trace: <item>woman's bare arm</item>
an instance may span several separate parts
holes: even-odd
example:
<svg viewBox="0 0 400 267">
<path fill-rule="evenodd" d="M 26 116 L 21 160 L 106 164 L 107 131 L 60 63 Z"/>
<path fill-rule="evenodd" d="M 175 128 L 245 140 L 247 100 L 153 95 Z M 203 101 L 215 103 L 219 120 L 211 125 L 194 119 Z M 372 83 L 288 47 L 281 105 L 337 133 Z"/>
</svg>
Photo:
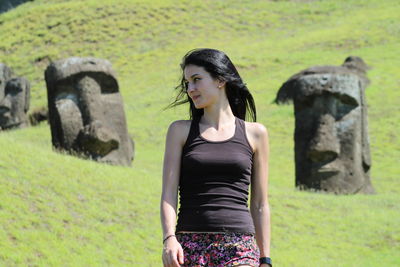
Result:
<svg viewBox="0 0 400 267">
<path fill-rule="evenodd" d="M 268 198 L 268 171 L 269 149 L 269 141 L 267 129 L 262 125 L 258 123 L 246 123 L 246 126 L 249 125 L 248 130 L 249 141 L 253 148 L 254 153 L 251 189 L 250 209 L 253 219 L 255 227 L 257 244 L 260 250 L 260 257 L 270 257 L 270 240 L 271 236 L 270 217 L 270 212 Z"/>
<path fill-rule="evenodd" d="M 189 129 L 187 121 L 175 121 L 170 126 L 167 134 L 163 170 L 162 193 L 160 207 L 161 222 L 163 230 L 163 239 L 170 237 L 164 242 L 163 259 L 164 266 L 180 266 L 179 263 L 183 265 L 183 252 L 181 247 L 174 236 L 176 223 L 177 211 L 177 201 L 181 159 L 182 148 L 187 138 Z"/>
</svg>

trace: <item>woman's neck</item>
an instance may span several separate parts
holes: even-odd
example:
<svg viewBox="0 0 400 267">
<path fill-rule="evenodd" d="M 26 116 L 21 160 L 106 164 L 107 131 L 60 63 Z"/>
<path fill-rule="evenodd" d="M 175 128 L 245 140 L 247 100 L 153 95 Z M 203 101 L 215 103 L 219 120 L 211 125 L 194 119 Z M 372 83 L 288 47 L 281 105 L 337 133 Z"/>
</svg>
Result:
<svg viewBox="0 0 400 267">
<path fill-rule="evenodd" d="M 230 107 L 228 99 L 225 100 L 227 101 L 221 101 L 221 102 L 206 108 L 204 108 L 204 114 L 201 120 L 201 122 L 214 128 L 218 130 L 219 128 L 228 124 L 230 124 L 235 121 L 235 117 Z"/>
</svg>

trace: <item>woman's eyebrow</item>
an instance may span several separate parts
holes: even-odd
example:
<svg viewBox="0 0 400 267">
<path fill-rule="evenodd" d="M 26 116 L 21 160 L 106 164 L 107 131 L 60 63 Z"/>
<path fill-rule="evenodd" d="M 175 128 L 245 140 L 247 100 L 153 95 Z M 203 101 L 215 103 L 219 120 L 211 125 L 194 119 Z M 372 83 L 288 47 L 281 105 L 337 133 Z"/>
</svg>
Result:
<svg viewBox="0 0 400 267">
<path fill-rule="evenodd" d="M 196 76 L 201 74 L 196 73 L 194 74 L 193 74 L 188 78 L 190 79 L 194 78 Z M 186 81 L 188 80 L 184 78 L 185 82 Z"/>
<path fill-rule="evenodd" d="M 194 74 L 189 77 L 192 78 L 197 75 L 201 75 L 197 73 Z"/>
</svg>

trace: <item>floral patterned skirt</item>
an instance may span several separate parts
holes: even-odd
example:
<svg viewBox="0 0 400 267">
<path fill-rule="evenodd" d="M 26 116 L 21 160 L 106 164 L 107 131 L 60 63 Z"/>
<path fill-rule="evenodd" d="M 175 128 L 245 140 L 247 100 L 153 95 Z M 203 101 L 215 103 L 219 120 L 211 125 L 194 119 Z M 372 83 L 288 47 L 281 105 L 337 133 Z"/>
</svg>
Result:
<svg viewBox="0 0 400 267">
<path fill-rule="evenodd" d="M 176 236 L 184 251 L 184 264 L 181 266 L 194 267 L 200 266 L 217 267 L 229 267 L 243 264 L 253 266 L 259 266 L 259 251 L 253 234 L 233 233 L 177 233 Z"/>
</svg>

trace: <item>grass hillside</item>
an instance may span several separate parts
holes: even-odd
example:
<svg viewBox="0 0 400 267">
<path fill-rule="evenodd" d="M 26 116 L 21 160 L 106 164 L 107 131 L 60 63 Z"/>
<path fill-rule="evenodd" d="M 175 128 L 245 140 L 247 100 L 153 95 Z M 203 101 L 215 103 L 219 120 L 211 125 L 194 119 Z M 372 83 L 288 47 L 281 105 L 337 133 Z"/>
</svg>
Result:
<svg viewBox="0 0 400 267">
<path fill-rule="evenodd" d="M 272 212 L 272 256 L 275 266 L 400 266 L 400 143 L 398 133 L 400 129 L 400 2 L 396 0 L 380 0 L 270 1 L 264 0 L 200 1 L 156 0 L 152 1 L 124 0 L 113 1 L 103 0 L 74 1 L 60 0 L 34 0 L 0 15 L 0 61 L 13 68 L 14 72 L 29 79 L 31 83 L 31 109 L 47 105 L 44 71 L 50 61 L 73 56 L 92 56 L 110 60 L 117 72 L 130 132 L 137 145 L 133 168 L 109 166 L 58 153 L 52 150 L 49 125 L 43 124 L 37 127 L 0 133 L 0 266 L 161 266 L 162 235 L 159 220 L 159 204 L 162 162 L 166 129 L 173 120 L 187 118 L 187 106 L 162 111 L 175 95 L 174 88 L 179 79 L 179 62 L 188 50 L 198 47 L 211 47 L 224 50 L 238 67 L 243 78 L 252 92 L 256 101 L 259 121 L 269 128 L 271 150 L 270 161 L 270 201 Z M 372 68 L 369 72 L 371 83 L 366 92 L 368 106 L 372 161 L 372 182 L 378 194 L 342 196 L 297 191 L 294 187 L 293 123 L 293 106 L 277 106 L 271 103 L 279 87 L 289 76 L 309 66 L 326 64 L 339 65 L 349 55 L 361 56 Z"/>
</svg>

